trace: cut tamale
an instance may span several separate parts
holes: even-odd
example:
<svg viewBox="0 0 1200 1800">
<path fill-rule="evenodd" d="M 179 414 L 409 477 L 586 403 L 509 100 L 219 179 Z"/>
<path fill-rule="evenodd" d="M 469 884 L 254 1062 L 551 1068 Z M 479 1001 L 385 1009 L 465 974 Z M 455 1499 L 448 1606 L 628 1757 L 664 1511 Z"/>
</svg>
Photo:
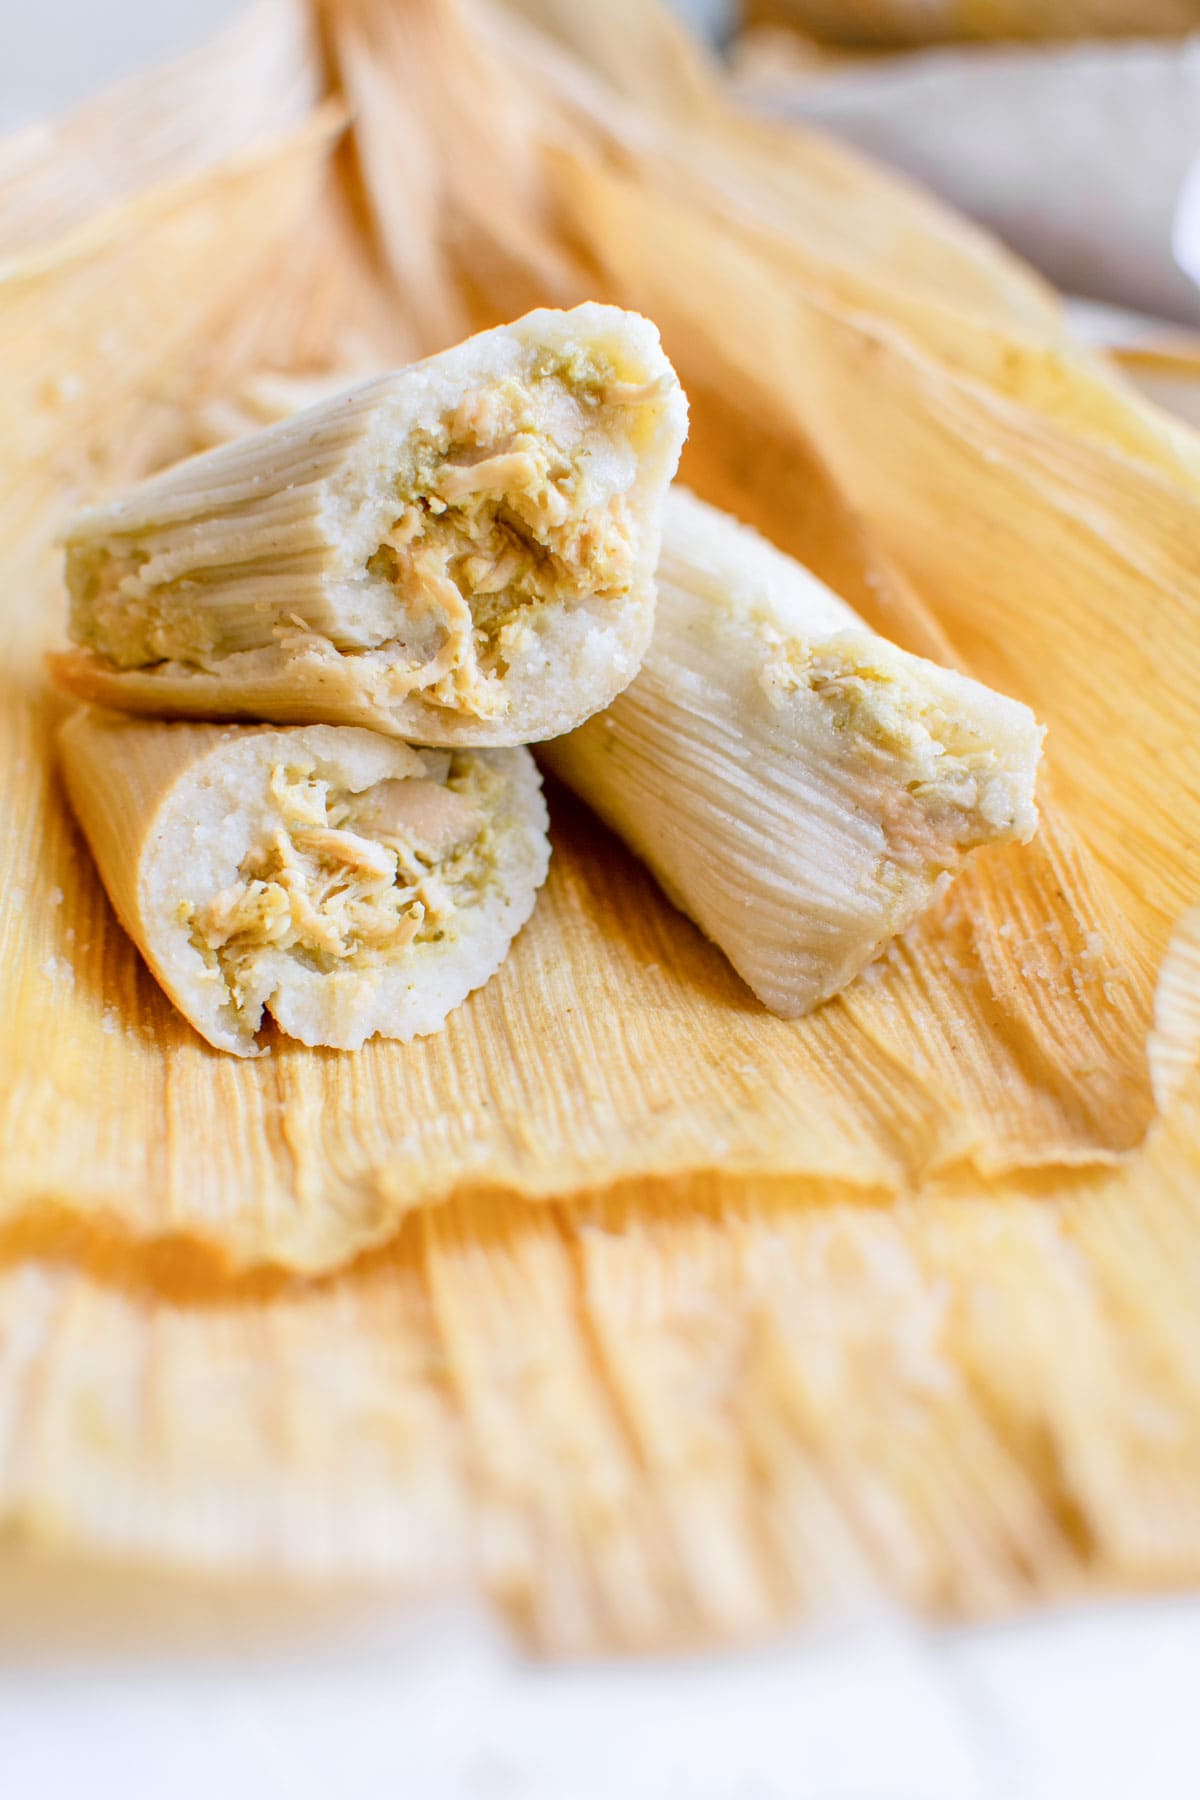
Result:
<svg viewBox="0 0 1200 1800">
<path fill-rule="evenodd" d="M 940 893 L 971 852 L 983 845 L 1028 841 L 1037 825 L 1033 793 L 1042 733 L 1027 708 L 870 634 L 846 603 L 754 532 L 676 488 L 666 508 L 655 635 L 640 674 L 611 707 L 568 736 L 543 747 L 543 757 L 650 865 L 667 894 L 715 941 L 762 1000 L 782 1017 L 799 1017 L 843 988 Z"/>
<path fill-rule="evenodd" d="M 170 998 L 211 1044 L 250 1055 L 266 1011 L 288 1035 L 310 1044 L 355 1049 L 376 1034 L 405 1041 L 438 1029 L 452 1009 L 493 975 L 531 911 L 548 865 L 545 812 L 535 768 L 527 750 L 423 752 L 355 727 L 299 727 L 283 730 L 162 723 L 85 710 L 66 723 L 58 740 L 66 786 L 118 915 Z"/>
<path fill-rule="evenodd" d="M 72 636 L 81 649 L 55 660 L 59 680 L 87 699 L 150 714 L 365 725 L 422 743 L 512 745 L 561 733 L 607 703 L 635 674 L 652 627 L 661 506 L 686 430 L 686 402 L 649 321 L 593 303 L 566 313 L 539 311 L 421 363 L 328 399 L 290 419 L 167 470 L 124 497 L 75 517 L 65 531 Z"/>
<path fill-rule="evenodd" d="M 987 384 L 880 311 L 844 307 L 818 283 L 783 280 L 753 242 L 697 209 L 686 213 L 643 181 L 576 163 L 562 166 L 564 199 L 606 258 L 618 292 L 655 312 L 685 382 L 691 366 L 721 356 L 730 381 L 771 389 L 776 407 L 816 436 L 828 466 L 890 557 L 934 608 L 958 653 L 977 677 L 1028 702 L 1049 728 L 1051 772 L 1069 793 L 1072 815 L 1121 888 L 1129 881 L 1128 843 L 1145 839 L 1151 818 L 1172 849 L 1152 856 L 1122 904 L 1160 954 L 1174 920 L 1200 889 L 1200 855 L 1161 778 L 1168 765 L 1191 799 L 1200 789 L 1195 759 L 1182 752 L 1192 733 L 1200 644 L 1182 622 L 1171 658 L 1161 655 L 1165 619 L 1194 616 L 1199 587 L 1189 544 L 1197 508 L 1196 439 L 1184 427 L 1124 393 L 1117 377 L 1097 396 L 1092 375 L 1059 363 L 1056 377 L 1069 403 L 1053 407 L 1027 388 L 1021 357 L 1014 355 L 1006 378 Z M 1126 436 L 1120 425 L 1131 418 L 1157 429 L 1164 449 L 1177 439 L 1186 453 L 1174 459 Z M 730 330 L 751 304 L 759 324 L 754 335 Z M 1129 757 L 1131 741 L 1148 753 Z"/>
</svg>

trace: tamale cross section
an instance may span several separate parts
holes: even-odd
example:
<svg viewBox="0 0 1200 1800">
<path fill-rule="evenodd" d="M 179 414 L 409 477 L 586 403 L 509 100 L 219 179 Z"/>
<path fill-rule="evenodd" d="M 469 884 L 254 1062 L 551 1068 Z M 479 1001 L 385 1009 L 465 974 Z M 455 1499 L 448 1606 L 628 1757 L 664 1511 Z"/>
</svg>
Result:
<svg viewBox="0 0 1200 1800">
<path fill-rule="evenodd" d="M 404 370 L 374 379 L 247 438 L 193 458 L 69 522 L 65 534 L 73 651 L 54 659 L 58 679 L 82 697 L 150 715 L 363 725 L 420 743 L 504 746 L 534 741 L 568 729 L 608 702 L 635 673 L 652 629 L 662 499 L 686 433 L 686 402 L 650 322 L 614 307 L 586 304 L 568 312 L 538 311 Z"/>
</svg>

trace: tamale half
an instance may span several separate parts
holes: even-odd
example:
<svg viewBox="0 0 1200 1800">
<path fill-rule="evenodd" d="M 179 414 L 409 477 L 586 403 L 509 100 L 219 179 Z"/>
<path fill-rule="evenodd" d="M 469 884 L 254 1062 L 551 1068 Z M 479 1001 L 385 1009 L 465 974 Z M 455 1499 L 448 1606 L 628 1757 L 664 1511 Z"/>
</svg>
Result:
<svg viewBox="0 0 1200 1800">
<path fill-rule="evenodd" d="M 65 533 L 72 636 L 80 650 L 54 659 L 58 679 L 78 694 L 118 708 L 159 715 L 365 725 L 422 743 L 508 745 L 559 734 L 607 703 L 635 674 L 652 628 L 660 507 L 686 431 L 686 401 L 648 320 L 589 303 L 566 313 L 538 311 L 407 369 L 373 380 L 250 437 L 195 457 L 71 521 Z"/>
<path fill-rule="evenodd" d="M 677 487 L 667 505 L 655 635 L 640 674 L 607 711 L 542 750 L 547 763 L 608 821 L 652 868 L 665 891 L 718 944 L 765 1004 L 785 1017 L 799 1016 L 840 990 L 921 912 L 980 845 L 1028 841 L 1036 827 L 1034 787 L 1042 734 L 1029 709 L 952 670 L 900 650 L 873 632 L 825 585 L 748 528 Z"/>
<path fill-rule="evenodd" d="M 547 819 L 535 766 L 525 749 L 421 751 L 355 727 L 297 727 L 281 730 L 155 722 L 84 708 L 62 727 L 59 750 L 68 791 L 116 911 L 166 992 L 211 1045 L 251 1055 L 266 1010 L 286 1033 L 308 1044 L 356 1049 L 375 1034 L 405 1040 L 437 1030 L 452 1009 L 493 975 L 528 917 L 548 867 Z"/>
</svg>

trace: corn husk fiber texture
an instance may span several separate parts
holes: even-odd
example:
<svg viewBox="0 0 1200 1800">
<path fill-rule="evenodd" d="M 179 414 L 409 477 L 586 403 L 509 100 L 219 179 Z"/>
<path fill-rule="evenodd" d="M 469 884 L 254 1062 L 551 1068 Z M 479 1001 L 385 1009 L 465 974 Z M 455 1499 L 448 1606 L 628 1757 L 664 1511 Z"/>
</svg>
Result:
<svg viewBox="0 0 1200 1800">
<path fill-rule="evenodd" d="M 1200 775 L 1194 744 L 1200 629 L 1198 445 L 1066 335 L 1053 295 L 974 229 L 820 139 L 738 118 L 699 57 L 651 10 L 615 6 L 610 37 L 566 0 L 516 14 L 440 0 L 340 0 L 310 12 L 271 3 L 239 26 L 265 87 L 311 29 L 323 49 L 311 110 L 296 121 L 290 76 L 264 135 L 227 117 L 205 146 L 202 61 L 88 110 L 87 142 L 115 144 L 133 111 L 185 83 L 194 131 L 158 141 L 137 185 L 117 157 L 111 187 L 31 246 L 29 182 L 58 192 L 53 148 L 0 195 L 0 456 L 3 1057 L 0 1061 L 0 1512 L 53 1542 L 204 1567 L 479 1584 L 542 1646 L 656 1645 L 751 1633 L 879 1589 L 928 1608 L 976 1614 L 1082 1588 L 1185 1579 L 1200 1573 L 1200 1364 L 1194 1324 L 1200 1233 L 1195 1207 Z M 847 995 L 803 1022 L 773 1021 L 599 825 L 553 791 L 554 866 L 536 914 L 500 975 L 433 1040 L 339 1056 L 283 1047 L 247 1066 L 216 1057 L 175 1017 L 117 927 L 65 810 L 49 753 L 57 710 L 40 663 L 64 616 L 54 535 L 67 512 L 231 428 L 268 381 L 337 377 L 419 354 L 533 304 L 611 298 L 654 316 L 693 405 L 685 479 L 807 561 L 878 629 L 1025 699 L 1050 727 L 1041 833 L 1031 846 L 981 859 L 936 912 Z"/>
</svg>

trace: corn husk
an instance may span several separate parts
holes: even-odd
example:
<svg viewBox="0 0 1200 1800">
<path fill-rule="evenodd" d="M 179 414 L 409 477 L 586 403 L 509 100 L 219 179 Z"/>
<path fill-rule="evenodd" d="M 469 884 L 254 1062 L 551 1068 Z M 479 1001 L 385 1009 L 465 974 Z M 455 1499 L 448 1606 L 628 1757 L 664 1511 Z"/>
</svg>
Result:
<svg viewBox="0 0 1200 1800">
<path fill-rule="evenodd" d="M 1193 1296 L 1197 1266 L 1194 927 L 1179 922 L 1199 894 L 1197 443 L 1070 337 L 1047 290 L 979 234 L 833 147 L 733 115 L 702 65 L 669 79 L 670 28 L 643 8 L 613 8 L 632 78 L 582 65 L 564 5 L 553 45 L 508 16 L 438 0 L 333 0 L 322 9 L 337 103 L 353 87 L 352 158 L 334 149 L 342 113 L 148 194 L 42 249 L 0 280 L 0 487 L 4 975 L 0 1515 L 52 1543 L 200 1568 L 479 1583 L 539 1644 L 562 1649 L 738 1636 L 879 1591 L 933 1611 L 978 1614 L 1084 1589 L 1193 1579 L 1200 1570 L 1200 1422 Z M 236 1064 L 198 1046 L 137 964 L 71 828 L 53 775 L 42 654 L 64 617 L 53 535 L 64 514 L 192 447 L 267 369 L 311 377 L 427 349 L 534 301 L 618 299 L 654 315 L 693 404 L 687 479 L 811 564 L 875 626 L 1026 701 L 1050 726 L 1039 838 L 975 868 L 866 981 L 804 1021 L 771 1020 L 600 826 L 552 792 L 556 862 L 539 910 L 498 977 L 433 1040 L 342 1057 L 297 1050 Z"/>
<path fill-rule="evenodd" d="M 0 144 L 0 257 L 7 259 L 47 242 L 102 210 L 166 182 L 198 173 L 241 151 L 254 140 L 300 126 L 321 98 L 319 42 L 313 15 L 301 0 L 258 0 L 226 30 L 171 66 L 136 75 L 60 120 L 41 121 Z"/>
<path fill-rule="evenodd" d="M 1039 1182 L 962 1190 L 895 1207 L 713 1177 L 545 1207 L 474 1194 L 414 1218 L 393 1245 L 352 1272 L 304 1286 L 264 1276 L 232 1284 L 176 1252 L 151 1262 L 95 1237 L 30 1244 L 0 1278 L 5 1335 L 0 1473 L 6 1516 L 26 1541 L 228 1577 L 359 1578 L 414 1596 L 476 1588 L 542 1652 L 659 1648 L 759 1636 L 804 1612 L 817 1617 L 884 1598 L 940 1616 L 1014 1611 L 1040 1600 L 1192 1580 L 1200 1521 L 1194 1290 L 1200 1258 L 1194 1203 L 1199 1116 L 1195 1084 L 1137 1166 L 1048 1191 Z"/>
<path fill-rule="evenodd" d="M 1194 428 L 1200 428 L 1200 355 L 1196 351 L 1188 352 L 1157 351 L 1150 348 L 1130 348 L 1114 351 L 1114 356 L 1125 373 L 1146 396 L 1166 410 L 1183 419 Z"/>
<path fill-rule="evenodd" d="M 1167 413 L 1182 419 L 1194 428 L 1200 425 L 1200 336 L 1157 318 L 1077 300 L 1071 307 L 1074 328 L 1090 342 L 1100 347 L 1135 388 Z"/>
<path fill-rule="evenodd" d="M 853 45 L 890 45 L 977 38 L 1048 38 L 1180 35 L 1200 25 L 1200 11 L 1193 0 L 932 0 L 833 0 L 750 0 L 750 19 L 784 22 L 834 43 Z"/>
</svg>

